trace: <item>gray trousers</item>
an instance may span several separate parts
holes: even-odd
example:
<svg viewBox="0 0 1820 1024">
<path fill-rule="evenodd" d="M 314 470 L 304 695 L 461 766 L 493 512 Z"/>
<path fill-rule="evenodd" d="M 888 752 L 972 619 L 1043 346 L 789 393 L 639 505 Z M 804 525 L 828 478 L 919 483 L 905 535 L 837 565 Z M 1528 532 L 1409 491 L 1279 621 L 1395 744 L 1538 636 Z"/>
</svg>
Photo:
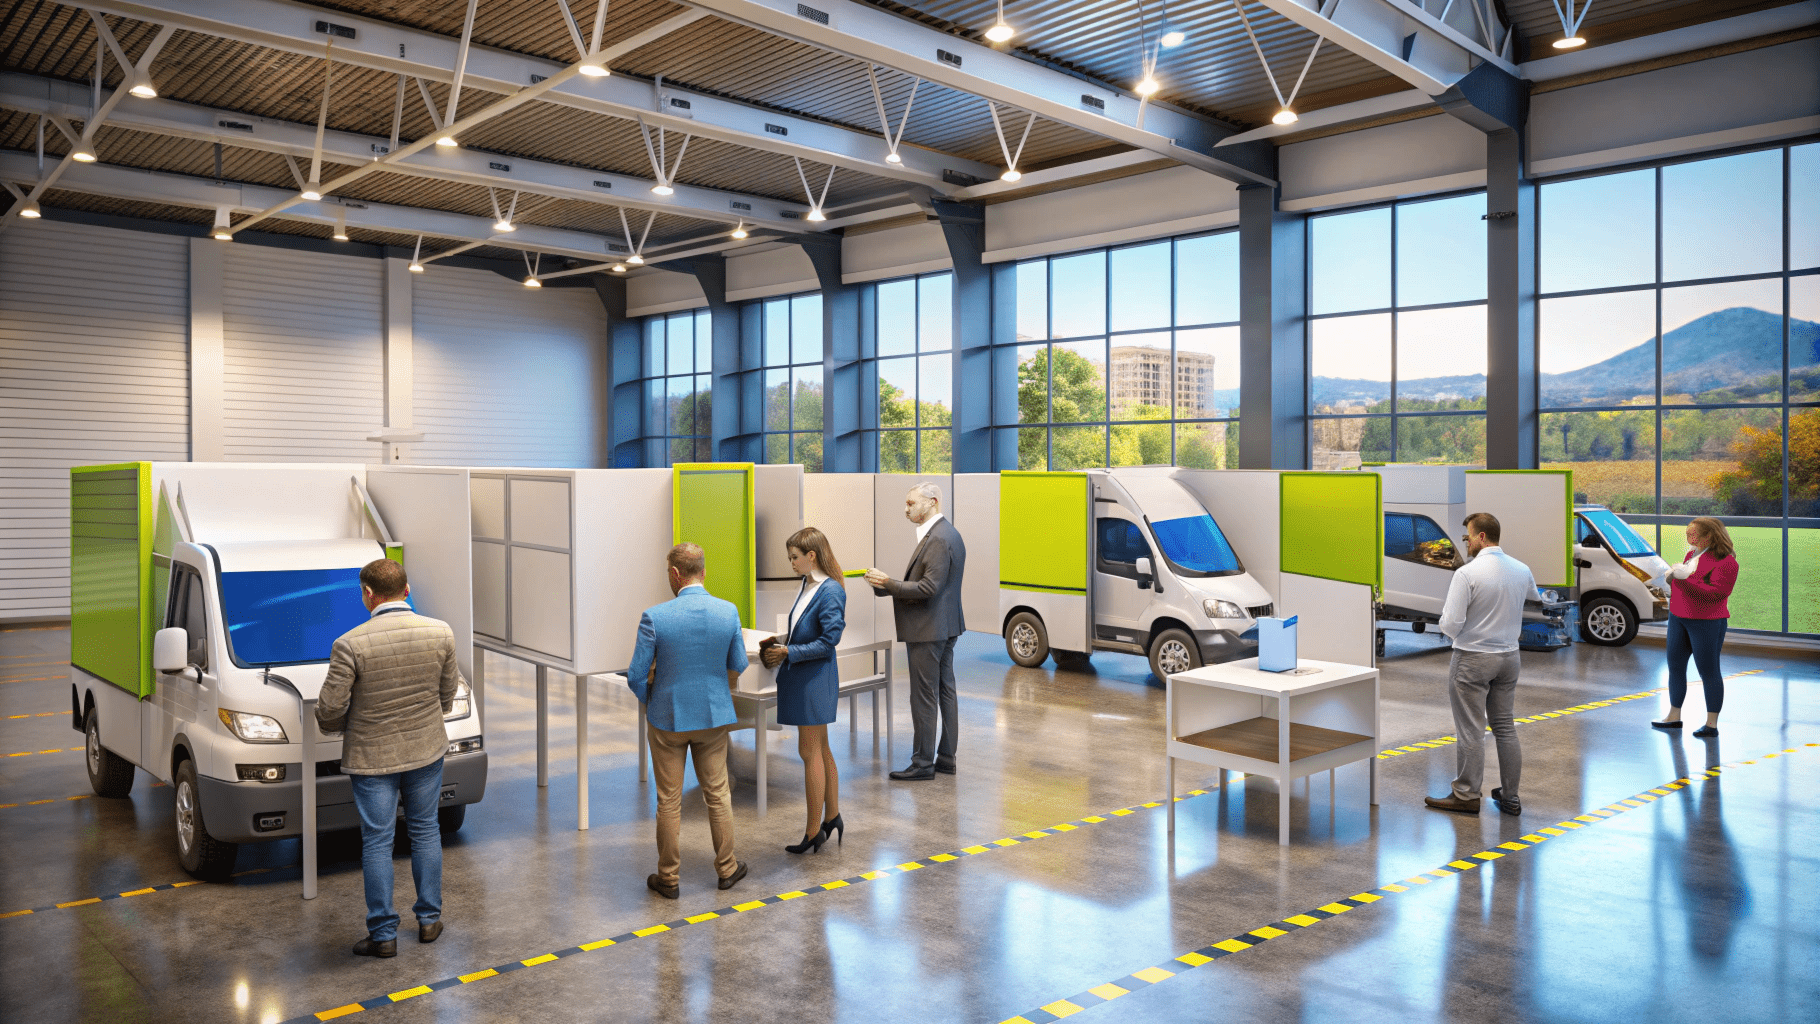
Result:
<svg viewBox="0 0 1820 1024">
<path fill-rule="evenodd" d="M 952 767 L 955 763 L 958 740 L 958 703 L 953 658 L 957 637 L 940 641 L 906 642 L 911 685 L 910 708 L 913 720 L 914 746 L 910 768 Z M 939 746 L 937 741 L 938 709 L 940 719 Z"/>
<path fill-rule="evenodd" d="M 1484 735 L 1488 724 L 1496 742 L 1504 800 L 1518 803 L 1522 756 L 1514 725 L 1514 694 L 1520 668 L 1519 652 L 1484 653 L 1453 651 L 1450 668 L 1452 710 L 1456 729 L 1457 777 L 1452 784 L 1453 794 L 1458 800 L 1479 800 L 1484 772 Z"/>
</svg>

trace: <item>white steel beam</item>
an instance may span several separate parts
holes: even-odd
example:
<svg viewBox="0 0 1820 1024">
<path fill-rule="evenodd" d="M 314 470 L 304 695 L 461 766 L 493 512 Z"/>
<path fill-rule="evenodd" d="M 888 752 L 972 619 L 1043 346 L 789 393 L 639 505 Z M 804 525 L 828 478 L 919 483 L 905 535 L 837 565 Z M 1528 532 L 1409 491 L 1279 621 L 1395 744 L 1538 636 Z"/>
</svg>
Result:
<svg viewBox="0 0 1820 1024">
<path fill-rule="evenodd" d="M 742 218 L 749 223 L 792 232 L 824 227 L 802 222 L 806 207 L 762 197 L 677 184 L 669 197 L 651 193 L 651 179 L 518 158 L 504 158 L 463 148 L 448 150 L 439 148 L 423 150 L 385 168 L 386 173 L 461 182 L 558 198 L 594 202 L 733 223 Z M 314 127 L 168 100 L 132 98 L 113 110 L 107 122 L 115 127 L 308 158 L 316 145 Z M 86 118 L 92 91 L 84 85 L 17 73 L 0 73 L 0 107 L 57 118 Z M 324 133 L 323 158 L 331 163 L 360 166 L 388 153 L 390 139 L 330 130 Z"/>
<path fill-rule="evenodd" d="M 952 171 L 977 179 L 997 177 L 1000 168 L 910 145 L 899 148 L 902 164 L 887 163 L 888 143 L 880 136 L 643 80 L 616 73 L 609 76 L 572 79 L 538 97 L 539 101 L 621 118 L 639 118 L 667 129 L 945 190 L 945 172 Z M 320 22 L 354 30 L 354 38 L 334 37 L 337 61 L 443 83 L 452 83 L 459 39 L 286 0 L 95 0 L 87 5 L 106 13 L 172 25 L 200 33 L 309 56 L 319 56 L 325 36 L 314 28 Z M 565 64 L 481 46 L 469 48 L 463 79 L 465 87 L 512 95 L 538 79 L 557 75 Z"/>
<path fill-rule="evenodd" d="M 1475 0 L 1456 0 L 1441 7 L 1445 20 L 1430 13 L 1419 3 L 1399 0 L 1243 0 L 1258 3 L 1398 77 L 1429 96 L 1441 96 L 1481 63 L 1489 63 L 1512 77 L 1520 77 L 1517 67 L 1498 55 L 1512 31 L 1495 21 L 1495 10 L 1488 11 Z"/>
<path fill-rule="evenodd" d="M 1154 153 L 1241 183 L 1275 184 L 1273 161 L 1231 151 L 1216 159 L 1212 148 L 1233 130 L 1168 106 L 1146 102 L 1128 93 L 1045 67 L 1008 52 L 971 42 L 853 0 L 685 0 L 692 5 L 732 21 L 886 67 L 1024 111 L 1055 122 Z"/>
<path fill-rule="evenodd" d="M 507 236 L 493 232 L 492 219 L 420 208 L 326 200 L 318 203 L 303 203 L 274 216 L 281 219 L 328 225 L 336 224 L 337 213 L 345 213 L 347 226 L 368 229 L 593 260 L 616 255 L 608 246 L 621 244 L 614 238 L 562 228 L 522 225 Z M 255 185 L 220 183 L 209 179 L 96 163 L 72 165 L 56 185 L 57 189 L 124 200 L 211 210 L 223 207 L 243 213 L 264 209 L 294 195 L 291 191 Z M 8 181 L 29 181 L 37 179 L 35 155 L 24 151 L 0 150 L 0 177 Z"/>
</svg>

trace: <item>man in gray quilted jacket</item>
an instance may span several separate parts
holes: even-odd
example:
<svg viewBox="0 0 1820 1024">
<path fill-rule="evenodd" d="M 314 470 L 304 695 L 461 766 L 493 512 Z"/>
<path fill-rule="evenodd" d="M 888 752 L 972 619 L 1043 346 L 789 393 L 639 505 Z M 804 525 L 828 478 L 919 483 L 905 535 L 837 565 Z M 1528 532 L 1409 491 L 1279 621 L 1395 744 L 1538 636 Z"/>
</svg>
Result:
<svg viewBox="0 0 1820 1024">
<path fill-rule="evenodd" d="M 343 731 L 342 772 L 349 776 L 360 821 L 368 935 L 354 946 L 356 956 L 395 957 L 398 916 L 393 907 L 393 845 L 396 812 L 401 798 L 411 849 L 420 943 L 433 942 L 441 933 L 441 845 L 437 815 L 447 737 L 444 723 L 461 683 L 453 633 L 447 623 L 415 613 L 407 602 L 410 587 L 401 564 L 381 558 L 362 567 L 359 579 L 370 619 L 336 639 L 317 708 L 317 719 L 324 732 Z"/>
</svg>

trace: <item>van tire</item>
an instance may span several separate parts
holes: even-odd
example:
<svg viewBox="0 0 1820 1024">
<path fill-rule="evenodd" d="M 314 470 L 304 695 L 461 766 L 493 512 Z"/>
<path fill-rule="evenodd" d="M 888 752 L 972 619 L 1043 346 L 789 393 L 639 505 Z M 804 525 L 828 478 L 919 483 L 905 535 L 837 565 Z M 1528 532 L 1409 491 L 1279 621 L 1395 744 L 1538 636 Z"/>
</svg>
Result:
<svg viewBox="0 0 1820 1024">
<path fill-rule="evenodd" d="M 192 761 L 186 759 L 178 764 L 173 783 L 175 800 L 174 817 L 181 866 L 190 874 L 205 881 L 223 881 L 232 872 L 237 852 L 237 845 L 214 840 L 208 833 L 200 804 L 196 770 Z"/>
<path fill-rule="evenodd" d="M 1200 667 L 1203 663 L 1199 647 L 1193 636 L 1183 630 L 1171 628 L 1158 633 L 1152 640 L 1149 652 L 1149 661 L 1152 672 L 1159 681 L 1167 681 L 1170 674 Z"/>
<path fill-rule="evenodd" d="M 450 806 L 438 809 L 438 822 L 441 833 L 445 835 L 452 834 L 460 830 L 465 821 L 466 805 Z"/>
<path fill-rule="evenodd" d="M 1599 646 L 1618 647 L 1627 645 L 1636 637 L 1640 623 L 1638 615 L 1628 602 L 1616 597 L 1600 595 L 1582 604 L 1580 611 L 1580 633 L 1586 642 Z"/>
<path fill-rule="evenodd" d="M 106 798 L 124 798 L 129 795 L 135 780 L 136 768 L 131 762 L 105 749 L 100 742 L 97 708 L 91 707 L 87 713 L 84 724 L 85 746 L 85 761 L 91 786 L 96 795 Z"/>
<path fill-rule="evenodd" d="M 1050 654 L 1050 647 L 1045 628 L 1040 617 L 1030 612 L 1018 612 L 1007 622 L 1004 635 L 1008 657 L 1022 667 L 1032 668 L 1040 666 Z"/>
</svg>

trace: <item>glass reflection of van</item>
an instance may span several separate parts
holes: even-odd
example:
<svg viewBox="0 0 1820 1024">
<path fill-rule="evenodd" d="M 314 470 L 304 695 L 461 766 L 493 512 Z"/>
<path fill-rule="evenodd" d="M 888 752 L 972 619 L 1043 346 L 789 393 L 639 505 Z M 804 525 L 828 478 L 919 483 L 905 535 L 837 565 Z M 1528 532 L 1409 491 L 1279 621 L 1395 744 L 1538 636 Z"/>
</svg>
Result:
<svg viewBox="0 0 1820 1024">
<path fill-rule="evenodd" d="M 1633 640 L 1642 622 L 1667 620 L 1668 603 L 1665 591 L 1651 581 L 1660 581 L 1670 566 L 1632 527 L 1603 505 L 1576 505 L 1574 563 L 1577 569 L 1581 635 L 1586 642 L 1604 646 L 1622 646 Z"/>
</svg>

